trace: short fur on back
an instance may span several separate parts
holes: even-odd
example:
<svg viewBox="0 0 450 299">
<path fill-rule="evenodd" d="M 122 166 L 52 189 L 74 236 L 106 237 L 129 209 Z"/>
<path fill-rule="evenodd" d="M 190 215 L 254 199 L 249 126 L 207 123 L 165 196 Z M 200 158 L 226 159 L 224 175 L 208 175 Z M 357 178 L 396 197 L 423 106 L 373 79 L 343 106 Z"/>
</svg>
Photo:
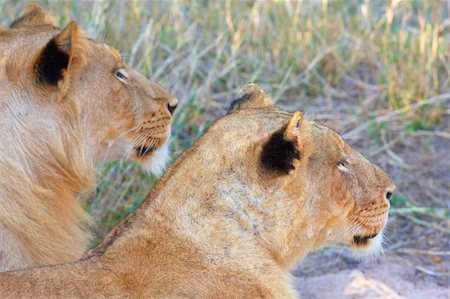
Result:
<svg viewBox="0 0 450 299">
<path fill-rule="evenodd" d="M 99 246 L 86 254 L 84 258 L 75 263 L 0 274 L 0 297 L 28 297 L 140 298 L 294 298 L 296 293 L 289 283 L 291 266 L 310 252 L 335 243 L 342 243 L 361 251 L 378 251 L 382 233 L 386 223 L 389 205 L 386 195 L 395 188 L 387 173 L 365 159 L 353 149 L 335 132 L 313 121 L 304 120 L 300 112 L 292 114 L 266 105 L 259 106 L 255 103 L 243 103 L 217 122 L 188 150 L 172 166 L 139 209 L 114 228 Z M 295 149 L 290 146 L 280 151 L 281 143 L 275 147 L 267 146 L 281 130 L 284 138 L 294 143 Z M 264 163 L 261 158 L 273 149 L 279 154 L 270 154 L 271 159 L 280 159 L 283 163 Z M 246 102 L 255 99 L 252 89 L 247 87 Z M 298 151 L 300 156 L 292 155 L 291 151 Z"/>
<path fill-rule="evenodd" d="M 167 141 L 169 137 L 173 110 L 178 101 L 167 90 L 127 67 L 116 50 L 102 43 L 87 39 L 74 21 L 61 30 L 52 19 L 40 6 L 30 5 L 9 29 L 0 29 L 0 137 L 2 144 L 0 152 L 0 271 L 16 269 L 31 266 L 66 262 L 78 259 L 87 248 L 89 237 L 86 227 L 90 222 L 76 198 L 77 194 L 91 190 L 94 178 L 96 164 L 113 159 L 132 158 L 151 171 L 160 174 L 167 160 Z"/>
</svg>

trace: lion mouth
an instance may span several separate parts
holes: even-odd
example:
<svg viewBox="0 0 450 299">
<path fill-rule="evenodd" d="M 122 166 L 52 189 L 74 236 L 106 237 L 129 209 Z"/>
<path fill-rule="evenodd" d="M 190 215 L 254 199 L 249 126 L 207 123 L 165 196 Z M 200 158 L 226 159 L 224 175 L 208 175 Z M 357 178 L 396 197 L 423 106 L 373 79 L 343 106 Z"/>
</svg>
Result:
<svg viewBox="0 0 450 299">
<path fill-rule="evenodd" d="M 366 245 L 369 241 L 369 240 L 374 238 L 378 235 L 377 234 L 376 232 L 375 234 L 367 235 L 366 236 L 356 235 L 353 237 L 353 241 L 356 245 L 360 245 L 361 246 Z"/>
<path fill-rule="evenodd" d="M 147 156 L 155 150 L 157 148 L 153 147 L 140 146 L 136 147 L 134 149 L 138 157 L 142 158 L 143 157 Z"/>
</svg>

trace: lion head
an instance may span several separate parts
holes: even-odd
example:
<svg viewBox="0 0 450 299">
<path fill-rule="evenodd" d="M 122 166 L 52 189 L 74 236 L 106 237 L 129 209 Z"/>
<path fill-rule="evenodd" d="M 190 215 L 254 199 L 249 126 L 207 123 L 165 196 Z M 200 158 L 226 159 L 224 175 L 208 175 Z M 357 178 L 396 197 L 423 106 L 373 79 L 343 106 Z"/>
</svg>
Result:
<svg viewBox="0 0 450 299">
<path fill-rule="evenodd" d="M 249 85 L 244 88 L 242 97 L 233 103 L 228 116 L 220 120 L 209 130 L 216 147 L 222 147 L 231 152 L 242 152 L 242 161 L 235 161 L 236 165 L 230 166 L 244 186 L 253 186 L 252 195 L 241 196 L 244 207 L 255 220 L 253 224 L 264 242 L 283 265 L 292 264 L 300 256 L 314 250 L 337 243 L 343 243 L 359 252 L 374 253 L 381 249 L 383 230 L 388 220 L 389 199 L 395 188 L 390 176 L 377 166 L 371 163 L 342 139 L 338 133 L 314 121 L 305 119 L 300 111 L 292 114 L 273 107 L 271 99 L 255 85 Z M 239 184 L 235 182 L 220 188 L 233 190 Z"/>
<path fill-rule="evenodd" d="M 70 22 L 64 29 L 58 28 L 52 18 L 38 6 L 30 5 L 22 16 L 13 23 L 10 29 L 0 29 L 0 138 L 3 142 L 0 151 L 0 241 L 0 271 L 28 266 L 66 262 L 79 257 L 88 245 L 89 235 L 83 226 L 90 221 L 76 198 L 77 194 L 91 190 L 94 180 L 95 164 L 114 159 L 134 159 L 147 169 L 159 176 L 168 160 L 168 141 L 170 134 L 172 115 L 177 105 L 177 99 L 161 86 L 147 79 L 126 65 L 117 51 L 106 44 L 86 38 L 75 22 Z"/>
<path fill-rule="evenodd" d="M 22 16 L 12 24 L 11 29 L 1 34 L 2 42 L 0 49 L 5 72 L 0 81 L 7 89 L 2 91 L 2 98 L 11 98 L 15 92 L 26 92 L 43 109 L 52 110 L 52 117 L 61 116 L 64 122 L 78 126 L 91 156 L 97 161 L 101 161 L 124 158 L 130 158 L 137 161 L 147 169 L 159 175 L 167 161 L 167 141 L 170 135 L 172 115 L 178 103 L 177 99 L 157 83 L 149 80 L 126 65 L 118 52 L 106 44 L 86 38 L 75 22 L 71 22 L 63 29 L 58 28 L 51 17 L 38 6 L 30 5 Z M 8 103 L 14 109 L 20 109 L 13 103 Z"/>
</svg>

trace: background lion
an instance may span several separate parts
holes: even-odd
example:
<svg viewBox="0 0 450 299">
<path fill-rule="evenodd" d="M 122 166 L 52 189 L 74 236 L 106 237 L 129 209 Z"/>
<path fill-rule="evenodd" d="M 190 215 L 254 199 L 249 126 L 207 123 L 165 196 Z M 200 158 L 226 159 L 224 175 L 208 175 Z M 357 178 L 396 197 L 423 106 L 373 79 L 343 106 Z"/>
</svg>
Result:
<svg viewBox="0 0 450 299">
<path fill-rule="evenodd" d="M 15 269 L 22 267 L 65 262 L 78 258 L 87 247 L 89 235 L 83 228 L 90 220 L 74 197 L 77 193 L 91 188 L 96 162 L 129 157 L 139 162 L 150 171 L 159 175 L 168 159 L 167 141 L 169 137 L 172 114 L 177 104 L 177 99 L 159 85 L 145 78 L 125 65 L 118 52 L 105 44 L 85 38 L 74 21 L 62 30 L 58 28 L 52 18 L 39 7 L 32 5 L 7 29 L 0 29 L 0 136 L 2 143 L 0 150 L 0 271 Z"/>
<path fill-rule="evenodd" d="M 343 243 L 359 251 L 376 254 L 380 249 L 383 230 L 387 221 L 390 198 L 395 187 L 389 176 L 382 170 L 368 161 L 346 143 L 338 134 L 316 122 L 303 119 L 301 111 L 293 114 L 273 107 L 271 100 L 256 85 L 245 86 L 243 97 L 233 103 L 229 115 L 219 120 L 187 151 L 183 154 L 165 175 L 142 206 L 113 229 L 101 244 L 81 260 L 75 263 L 0 274 L 0 295 L 18 297 L 70 297 L 201 298 L 292 298 L 297 295 L 290 285 L 289 268 L 309 252 L 337 243 Z"/>
</svg>

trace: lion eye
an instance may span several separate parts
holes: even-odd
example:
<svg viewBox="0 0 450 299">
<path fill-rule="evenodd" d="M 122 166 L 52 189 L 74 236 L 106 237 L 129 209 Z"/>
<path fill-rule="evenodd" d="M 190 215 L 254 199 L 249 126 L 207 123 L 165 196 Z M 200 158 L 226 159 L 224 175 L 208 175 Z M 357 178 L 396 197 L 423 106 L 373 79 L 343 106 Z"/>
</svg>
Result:
<svg viewBox="0 0 450 299">
<path fill-rule="evenodd" d="M 344 160 L 340 160 L 337 165 L 338 169 L 341 171 L 348 172 L 348 162 Z"/>
<path fill-rule="evenodd" d="M 114 74 L 119 80 L 125 83 L 127 82 L 128 76 L 128 75 L 125 70 L 121 69 L 119 69 L 115 71 Z"/>
</svg>

